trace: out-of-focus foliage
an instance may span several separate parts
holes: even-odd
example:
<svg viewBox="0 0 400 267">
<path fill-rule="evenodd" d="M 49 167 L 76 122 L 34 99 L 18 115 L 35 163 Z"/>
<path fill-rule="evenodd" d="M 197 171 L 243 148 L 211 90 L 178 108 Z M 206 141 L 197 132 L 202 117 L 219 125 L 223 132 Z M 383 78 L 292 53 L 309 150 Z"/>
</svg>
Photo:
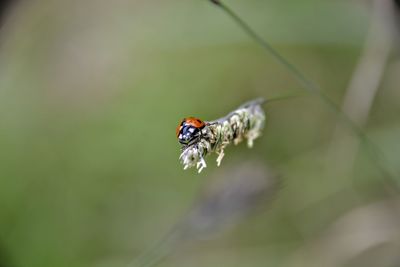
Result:
<svg viewBox="0 0 400 267">
<path fill-rule="evenodd" d="M 183 171 L 178 159 L 180 151 L 175 135 L 175 126 L 183 116 L 197 116 L 205 120 L 217 119 L 245 101 L 255 97 L 270 97 L 302 91 L 301 86 L 279 65 L 268 56 L 227 17 L 207 1 L 77 1 L 19 1 L 1 27 L 0 68 L 0 267 L 90 267 L 125 266 L 165 234 L 192 205 L 197 194 L 216 170 L 212 165 L 200 174 L 193 170 Z M 330 266 L 334 261 L 324 264 L 312 253 L 334 255 L 341 246 L 336 233 L 360 233 L 354 238 L 367 238 L 374 246 L 366 246 L 339 263 L 349 266 L 397 266 L 398 230 L 395 223 L 398 201 L 389 200 L 384 181 L 362 148 L 348 169 L 342 160 L 350 148 L 339 142 L 331 143 L 338 119 L 317 97 L 303 97 L 274 103 L 267 107 L 267 125 L 263 136 L 256 140 L 254 149 L 249 150 L 243 145 L 228 148 L 221 168 L 229 168 L 230 164 L 252 157 L 272 168 L 283 179 L 281 189 L 270 203 L 229 231 L 213 238 L 201 241 L 176 251 L 159 266 L 285 266 Z M 305 0 L 301 1 L 256 0 L 244 1 L 233 0 L 228 3 L 282 53 L 322 87 L 335 102 L 340 103 L 362 49 L 369 24 L 370 5 L 368 1 Z M 394 51 L 389 60 L 365 130 L 382 150 L 393 168 L 400 172 L 400 104 L 398 51 Z M 382 218 L 364 232 L 354 213 L 363 208 Z M 376 200 L 385 207 L 385 216 L 373 212 L 377 209 Z M 386 258 L 385 265 L 375 263 Z M 389 224 L 391 231 L 382 231 Z"/>
</svg>

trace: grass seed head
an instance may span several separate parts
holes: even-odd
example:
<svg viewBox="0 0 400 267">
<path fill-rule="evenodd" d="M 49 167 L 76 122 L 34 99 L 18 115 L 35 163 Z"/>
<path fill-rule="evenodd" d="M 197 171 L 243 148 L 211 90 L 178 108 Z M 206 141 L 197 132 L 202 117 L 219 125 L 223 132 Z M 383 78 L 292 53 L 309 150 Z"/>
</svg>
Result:
<svg viewBox="0 0 400 267">
<path fill-rule="evenodd" d="M 206 122 L 206 126 L 201 131 L 200 138 L 194 143 L 182 146 L 182 152 L 180 156 L 180 159 L 185 169 L 196 167 L 199 173 L 207 166 L 204 158 L 209 154 L 214 152 L 219 155 L 216 160 L 219 167 L 225 154 L 224 150 L 228 145 L 232 143 L 236 145 L 246 139 L 248 147 L 252 147 L 255 139 L 261 135 L 265 120 L 265 114 L 261 105 L 265 102 L 263 99 L 257 99 L 244 104 L 224 117 L 214 121 Z"/>
</svg>

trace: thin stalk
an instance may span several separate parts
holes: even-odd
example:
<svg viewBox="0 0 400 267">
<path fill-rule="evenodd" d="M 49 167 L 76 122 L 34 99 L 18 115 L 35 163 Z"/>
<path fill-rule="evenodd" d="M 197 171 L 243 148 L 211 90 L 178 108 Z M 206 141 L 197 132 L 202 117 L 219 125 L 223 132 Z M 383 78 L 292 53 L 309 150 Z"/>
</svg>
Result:
<svg viewBox="0 0 400 267">
<path fill-rule="evenodd" d="M 306 95 L 304 94 L 288 94 L 284 95 L 281 95 L 273 97 L 267 98 L 264 104 L 270 104 L 271 102 L 275 102 L 289 99 L 293 98 L 302 97 Z"/>
<path fill-rule="evenodd" d="M 232 18 L 237 25 L 251 38 L 257 43 L 270 55 L 279 63 L 288 70 L 291 75 L 310 93 L 315 95 L 321 99 L 335 114 L 346 126 L 350 128 L 353 133 L 359 138 L 361 143 L 367 146 L 367 150 L 372 162 L 376 165 L 378 169 L 389 184 L 395 187 L 396 191 L 399 191 L 396 180 L 397 174 L 393 175 L 389 169 L 387 162 L 383 159 L 383 155 L 379 149 L 369 139 L 360 127 L 351 120 L 331 98 L 324 93 L 320 87 L 308 78 L 294 65 L 284 57 L 256 32 L 252 28 L 248 23 L 244 21 L 241 17 L 225 4 L 218 0 L 209 0 L 224 11 L 228 16 Z"/>
</svg>

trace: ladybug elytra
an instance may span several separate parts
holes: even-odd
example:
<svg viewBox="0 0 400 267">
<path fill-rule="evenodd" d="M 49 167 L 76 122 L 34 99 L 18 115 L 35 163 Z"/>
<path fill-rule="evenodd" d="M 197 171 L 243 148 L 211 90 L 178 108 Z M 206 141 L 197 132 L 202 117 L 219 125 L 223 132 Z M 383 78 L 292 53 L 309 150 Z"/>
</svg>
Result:
<svg viewBox="0 0 400 267">
<path fill-rule="evenodd" d="M 187 117 L 189 118 L 184 118 L 178 126 L 176 130 L 176 134 L 178 139 L 181 144 L 185 145 L 189 145 L 199 138 L 201 134 L 201 129 L 202 129 L 206 126 L 205 122 L 197 118 L 193 117 Z"/>
</svg>

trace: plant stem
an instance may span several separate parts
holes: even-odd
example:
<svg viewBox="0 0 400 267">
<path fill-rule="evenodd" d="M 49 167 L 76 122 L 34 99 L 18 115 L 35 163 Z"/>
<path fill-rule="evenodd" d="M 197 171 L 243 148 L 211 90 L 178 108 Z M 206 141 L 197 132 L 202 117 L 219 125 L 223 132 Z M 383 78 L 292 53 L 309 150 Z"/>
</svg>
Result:
<svg viewBox="0 0 400 267">
<path fill-rule="evenodd" d="M 380 151 L 366 135 L 361 128 L 350 119 L 331 98 L 324 93 L 320 87 L 304 75 L 299 69 L 286 59 L 277 51 L 264 39 L 252 29 L 252 27 L 230 8 L 219 0 L 215 1 L 209 0 L 223 10 L 230 17 L 234 20 L 243 31 L 257 43 L 279 63 L 287 69 L 309 93 L 316 95 L 330 108 L 343 123 L 347 125 L 360 140 L 360 142 L 368 147 L 367 150 L 371 159 L 380 171 L 383 176 L 390 185 L 395 187 L 396 190 L 400 192 L 395 178 L 397 174 L 393 175 L 388 169 L 389 169 L 387 162 L 382 157 L 378 156 L 383 154 Z"/>
</svg>

